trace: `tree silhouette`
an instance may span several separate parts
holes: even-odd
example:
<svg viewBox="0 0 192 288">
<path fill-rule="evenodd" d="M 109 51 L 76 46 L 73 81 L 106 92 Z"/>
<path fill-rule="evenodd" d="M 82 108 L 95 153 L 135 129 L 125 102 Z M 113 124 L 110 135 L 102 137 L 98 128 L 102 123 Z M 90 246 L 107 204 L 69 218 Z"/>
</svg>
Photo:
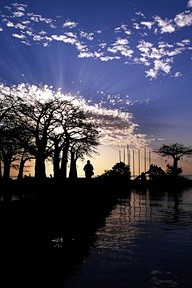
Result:
<svg viewBox="0 0 192 288">
<path fill-rule="evenodd" d="M 16 141 L 15 134 L 15 125 L 13 121 L 12 116 L 18 104 L 17 103 L 17 97 L 12 97 L 14 96 L 10 95 L 10 91 L 3 91 L 1 88 L 0 95 L 0 158 L 1 166 L 0 177 L 3 178 L 9 179 L 10 175 L 10 171 L 12 163 L 16 160 L 16 156 L 18 149 L 18 142 Z M 3 169 L 3 174 L 2 172 Z"/>
<path fill-rule="evenodd" d="M 113 169 L 107 170 L 101 175 L 98 177 L 105 178 L 109 178 L 109 177 L 113 179 L 126 180 L 130 180 L 131 177 L 130 166 L 125 164 L 126 163 L 119 161 L 121 162 L 116 163 L 112 168 Z"/>
<path fill-rule="evenodd" d="M 57 178 L 67 178 L 67 165 L 70 159 L 70 170 L 69 175 L 71 179 L 77 177 L 77 172 L 76 163 L 79 158 L 83 160 L 85 155 L 89 156 L 93 153 L 96 153 L 96 146 L 100 144 L 98 143 L 99 136 L 98 127 L 92 122 L 78 106 L 74 106 L 71 102 L 66 102 L 63 110 L 60 114 L 59 120 L 60 122 L 60 127 L 59 131 L 57 130 L 52 133 L 50 138 L 53 143 L 54 147 L 53 156 L 52 154 L 54 177 Z"/>
<path fill-rule="evenodd" d="M 1 157 L 2 160 L 4 165 L 3 170 L 4 168 L 3 177 L 5 179 L 9 179 L 10 175 L 11 164 L 17 159 L 15 158 L 17 154 L 18 148 L 15 144 L 14 138 L 11 137 L 11 131 L 1 131 L 0 143 Z"/>
<path fill-rule="evenodd" d="M 156 180 L 166 176 L 166 172 L 160 167 L 154 164 L 151 164 L 148 171 L 146 173 L 149 177 L 150 180 Z"/>
<path fill-rule="evenodd" d="M 172 172 L 171 174 L 174 176 L 178 176 L 181 171 L 178 166 L 178 163 L 182 156 L 192 156 L 192 149 L 190 146 L 188 147 L 178 143 L 176 143 L 167 145 L 165 144 L 163 145 L 159 148 L 153 151 L 159 154 L 163 157 L 169 157 L 169 156 L 173 158 L 173 164 L 171 168 L 171 165 L 168 165 L 169 171 L 173 171 Z"/>
<path fill-rule="evenodd" d="M 75 178 L 75 174 L 77 178 L 77 169 L 76 164 L 78 159 L 84 160 L 85 156 L 85 155 L 91 157 L 92 157 L 92 154 L 98 154 L 97 149 L 98 144 L 99 146 L 99 133 L 96 125 L 92 123 L 91 123 L 86 120 L 81 126 L 81 129 L 78 129 L 78 137 L 71 139 L 70 152 L 70 168 L 69 177 L 71 178 Z"/>
<path fill-rule="evenodd" d="M 0 159 L 4 173 L 0 175 L 7 178 L 10 178 L 10 168 L 12 167 L 19 170 L 18 179 L 22 178 L 25 164 L 29 160 L 34 158 L 35 170 L 35 179 L 46 179 L 46 169 L 45 160 L 53 160 L 53 165 L 54 175 L 57 179 L 59 177 L 66 178 L 68 160 L 71 159 L 72 163 L 71 167 L 75 172 L 76 162 L 78 158 L 83 159 L 84 155 L 89 155 L 95 152 L 98 144 L 98 128 L 78 105 L 75 105 L 73 99 L 67 100 L 59 95 L 54 91 L 50 97 L 42 97 L 42 95 L 37 95 L 36 91 L 30 91 L 29 87 L 22 96 L 8 95 L 9 90 L 5 93 L 1 90 L 0 97 Z"/>
<path fill-rule="evenodd" d="M 46 176 L 46 172 L 45 161 L 51 154 L 53 150 L 53 145 L 50 140 L 49 137 L 53 130 L 59 126 L 58 121 L 58 115 L 57 110 L 60 106 L 62 104 L 56 100 L 58 99 L 48 99 L 43 101 L 38 99 L 32 99 L 29 101 L 26 99 L 22 99 L 19 106 L 15 116 L 15 121 L 18 127 L 22 132 L 18 136 L 23 142 L 24 147 L 35 159 L 35 178 L 40 179 L 44 179 Z"/>
</svg>

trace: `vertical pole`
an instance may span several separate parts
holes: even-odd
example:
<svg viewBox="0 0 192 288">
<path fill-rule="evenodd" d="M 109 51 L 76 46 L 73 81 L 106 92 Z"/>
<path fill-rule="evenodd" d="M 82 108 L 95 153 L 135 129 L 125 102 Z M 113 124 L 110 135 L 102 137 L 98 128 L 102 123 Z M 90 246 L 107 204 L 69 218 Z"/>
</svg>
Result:
<svg viewBox="0 0 192 288">
<path fill-rule="evenodd" d="M 129 145 L 127 145 L 127 158 L 128 164 L 130 167 L 130 154 Z"/>
<path fill-rule="evenodd" d="M 138 150 L 138 175 L 142 174 L 141 173 L 140 168 L 140 150 Z"/>
<path fill-rule="evenodd" d="M 144 148 L 144 172 L 146 172 L 146 148 Z"/>
<path fill-rule="evenodd" d="M 151 151 L 149 151 L 149 168 L 150 170 L 151 160 Z"/>
<path fill-rule="evenodd" d="M 124 164 L 125 162 L 125 147 L 124 149 Z"/>
<path fill-rule="evenodd" d="M 134 155 L 134 148 L 133 150 L 133 177 L 135 177 L 135 165 L 134 160 L 135 162 Z"/>
<path fill-rule="evenodd" d="M 121 151 L 119 149 L 119 162 L 121 162 Z"/>
</svg>

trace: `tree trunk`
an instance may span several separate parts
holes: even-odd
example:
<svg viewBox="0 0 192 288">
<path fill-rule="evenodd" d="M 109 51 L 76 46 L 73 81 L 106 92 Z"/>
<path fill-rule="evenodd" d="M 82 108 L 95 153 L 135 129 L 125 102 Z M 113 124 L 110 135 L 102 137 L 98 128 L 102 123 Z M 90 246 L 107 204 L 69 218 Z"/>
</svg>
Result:
<svg viewBox="0 0 192 288">
<path fill-rule="evenodd" d="M 67 165 L 68 159 L 67 155 L 68 157 L 69 145 L 69 141 L 67 141 L 63 149 L 62 161 L 61 166 L 61 172 L 60 170 L 61 174 L 60 177 L 62 178 L 66 178 L 67 176 Z"/>
<path fill-rule="evenodd" d="M 173 164 L 173 175 L 176 176 L 178 175 L 178 162 L 180 158 L 178 157 L 174 157 Z"/>
<path fill-rule="evenodd" d="M 43 156 L 39 153 L 39 155 L 37 155 L 35 162 L 35 178 L 39 180 L 42 180 L 46 178 L 45 160 Z"/>
<path fill-rule="evenodd" d="M 3 178 L 5 179 L 9 179 L 10 177 L 10 170 L 11 162 L 8 160 L 4 160 L 4 173 Z"/>
<path fill-rule="evenodd" d="M 19 171 L 17 178 L 17 180 L 22 179 L 23 178 L 23 174 L 24 168 L 25 160 L 22 158 L 20 162 Z"/>
<path fill-rule="evenodd" d="M 74 179 L 78 178 L 77 177 L 77 171 L 76 162 L 77 160 L 75 158 L 75 152 L 71 151 L 71 160 L 70 167 L 69 178 Z"/>
<path fill-rule="evenodd" d="M 60 161 L 60 150 L 57 143 L 55 142 L 54 156 L 53 161 L 53 168 L 54 178 L 58 179 L 60 174 L 60 169 L 59 165 Z"/>
</svg>

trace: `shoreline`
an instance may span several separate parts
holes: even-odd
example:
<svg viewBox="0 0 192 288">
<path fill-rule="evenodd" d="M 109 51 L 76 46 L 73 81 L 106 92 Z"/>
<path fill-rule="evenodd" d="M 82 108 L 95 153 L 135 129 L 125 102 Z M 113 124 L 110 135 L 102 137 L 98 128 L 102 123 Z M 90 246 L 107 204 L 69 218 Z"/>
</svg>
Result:
<svg viewBox="0 0 192 288">
<path fill-rule="evenodd" d="M 34 178 L 24 178 L 20 180 L 11 180 L 5 181 L 1 179 L 0 182 L 0 195 L 3 199 L 8 201 L 12 196 L 16 196 L 20 199 L 29 198 L 40 198 L 44 199 L 51 198 L 58 198 L 63 197 L 69 195 L 72 197 L 78 195 L 83 197 L 84 194 L 94 194 L 100 197 L 110 198 L 111 196 L 116 197 L 122 193 L 131 189 L 137 189 L 155 191 L 167 190 L 169 191 L 174 190 L 182 190 L 183 188 L 192 187 L 192 180 L 187 178 L 181 177 L 176 179 L 144 180 L 146 181 L 138 180 L 138 181 L 120 178 L 112 179 L 95 178 L 90 179 L 82 178 L 71 179 L 67 178 L 59 181 L 52 178 L 47 178 L 42 181 L 39 181 Z"/>
</svg>

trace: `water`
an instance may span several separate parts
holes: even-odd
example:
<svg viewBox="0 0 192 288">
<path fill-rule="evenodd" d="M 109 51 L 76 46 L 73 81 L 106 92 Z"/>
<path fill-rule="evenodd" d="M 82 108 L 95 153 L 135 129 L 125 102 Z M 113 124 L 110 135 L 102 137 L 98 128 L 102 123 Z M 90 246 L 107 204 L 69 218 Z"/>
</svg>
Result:
<svg viewBox="0 0 192 288">
<path fill-rule="evenodd" d="M 151 193 L 147 190 L 143 192 L 141 191 L 133 190 L 119 199 L 117 204 L 107 218 L 103 226 L 96 231 L 96 239 L 90 250 L 89 254 L 81 264 L 73 267 L 70 275 L 65 278 L 59 287 L 72 288 L 153 288 L 175 287 L 179 288 L 192 287 L 192 189 L 187 189 L 177 194 L 173 194 L 164 192 Z"/>
</svg>

